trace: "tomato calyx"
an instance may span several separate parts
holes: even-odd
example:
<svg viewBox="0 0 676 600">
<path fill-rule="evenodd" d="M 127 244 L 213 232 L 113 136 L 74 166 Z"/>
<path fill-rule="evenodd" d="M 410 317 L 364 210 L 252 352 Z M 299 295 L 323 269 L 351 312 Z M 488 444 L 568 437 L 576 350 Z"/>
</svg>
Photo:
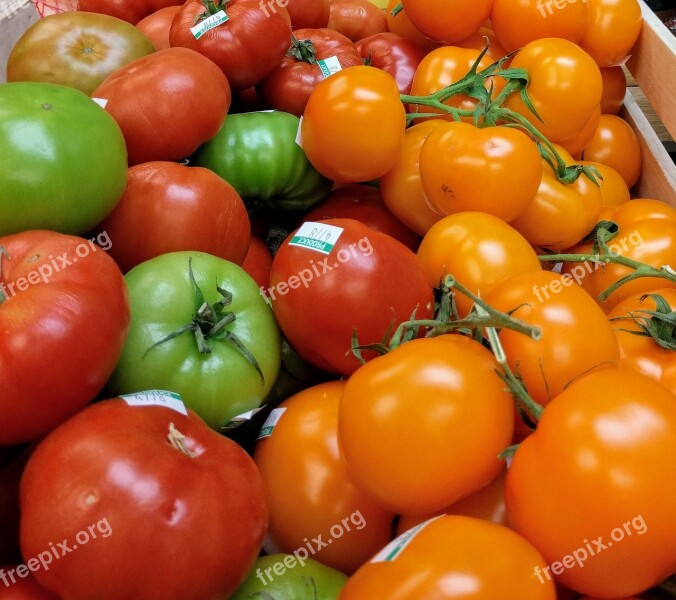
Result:
<svg viewBox="0 0 676 600">
<path fill-rule="evenodd" d="M 232 293 L 222 288 L 216 283 L 216 289 L 221 296 L 220 300 L 212 304 L 207 302 L 202 291 L 196 282 L 192 268 L 192 258 L 189 258 L 189 277 L 194 288 L 195 306 L 192 321 L 166 336 L 148 348 L 144 354 L 144 357 L 154 348 L 175 338 L 187 332 L 193 332 L 199 352 L 203 354 L 208 354 L 212 352 L 210 341 L 224 341 L 230 344 L 254 367 L 263 382 L 265 381 L 263 373 L 257 360 L 241 341 L 236 334 L 226 328 L 236 320 L 235 312 L 225 310 L 232 302 Z"/>
<path fill-rule="evenodd" d="M 667 300 L 658 294 L 646 294 L 640 297 L 641 302 L 650 297 L 655 302 L 656 310 L 649 310 L 643 309 L 629 312 L 628 316 L 614 317 L 612 321 L 623 321 L 629 318 L 638 326 L 639 330 L 632 330 L 620 328 L 617 330 L 644 337 L 650 337 L 661 348 L 668 350 L 676 351 L 676 311 L 672 311 Z"/>
<path fill-rule="evenodd" d="M 298 40 L 292 33 L 292 44 L 286 55 L 293 57 L 298 61 L 313 65 L 317 64 L 316 56 L 317 52 L 312 41 L 310 39 Z"/>
<path fill-rule="evenodd" d="M 645 277 L 651 277 L 666 280 L 676 284 L 676 271 L 669 265 L 665 265 L 659 268 L 625 257 L 611 250 L 608 246 L 608 242 L 618 235 L 619 227 L 613 221 L 600 221 L 590 235 L 595 241 L 591 254 L 555 254 L 539 255 L 538 260 L 543 261 L 570 262 L 589 262 L 602 267 L 606 264 L 612 263 L 629 268 L 633 271 L 616 281 L 599 295 L 599 300 L 604 301 L 619 288 L 629 282 Z"/>
<path fill-rule="evenodd" d="M 227 7 L 228 0 L 201 0 L 201 3 L 205 6 L 205 11 L 197 15 L 194 20 L 194 25 L 200 22 L 221 11 L 225 11 Z"/>
<path fill-rule="evenodd" d="M 169 432 L 167 436 L 168 441 L 173 447 L 190 458 L 196 458 L 197 454 L 191 451 L 185 444 L 186 436 L 176 428 L 172 421 L 169 425 Z"/>
</svg>

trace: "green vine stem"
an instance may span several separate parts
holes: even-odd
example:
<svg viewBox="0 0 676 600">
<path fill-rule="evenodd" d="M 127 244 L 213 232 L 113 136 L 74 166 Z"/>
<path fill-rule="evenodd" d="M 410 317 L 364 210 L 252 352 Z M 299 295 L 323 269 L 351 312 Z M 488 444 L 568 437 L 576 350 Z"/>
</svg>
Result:
<svg viewBox="0 0 676 600">
<path fill-rule="evenodd" d="M 676 284 L 676 271 L 669 265 L 665 265 L 659 268 L 622 256 L 610 250 L 607 243 L 617 235 L 618 229 L 616 224 L 610 221 L 601 221 L 595 231 L 596 240 L 592 254 L 557 254 L 539 255 L 538 260 L 543 261 L 570 262 L 590 262 L 603 265 L 611 263 L 630 268 L 632 272 L 621 278 L 610 286 L 599 295 L 599 300 L 604 301 L 620 287 L 632 281 L 645 277 L 663 279 Z"/>
<path fill-rule="evenodd" d="M 194 25 L 207 18 L 227 8 L 227 0 L 201 0 L 202 5 L 205 7 L 205 11 L 197 15 L 194 20 Z"/>
<path fill-rule="evenodd" d="M 640 297 L 641 302 L 650 297 L 655 303 L 656 310 L 639 309 L 628 313 L 624 316 L 613 317 L 610 321 L 625 321 L 629 320 L 635 325 L 636 329 L 615 328 L 616 330 L 644 337 L 650 337 L 657 346 L 666 350 L 676 351 L 676 311 L 672 310 L 666 299 L 658 294 L 646 294 Z"/>
</svg>

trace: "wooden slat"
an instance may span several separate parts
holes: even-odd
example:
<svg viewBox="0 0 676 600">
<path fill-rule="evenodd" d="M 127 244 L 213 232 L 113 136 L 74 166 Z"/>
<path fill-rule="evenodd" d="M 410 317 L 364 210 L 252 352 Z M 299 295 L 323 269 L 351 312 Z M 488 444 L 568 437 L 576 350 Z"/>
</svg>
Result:
<svg viewBox="0 0 676 600">
<path fill-rule="evenodd" d="M 676 137 L 676 103 L 673 96 L 673 87 L 676 80 L 676 38 L 643 1 L 639 0 L 643 15 L 644 21 L 641 33 L 637 42 L 632 51 L 632 55 L 627 63 L 627 67 L 645 94 L 650 103 L 672 137 Z"/>
<path fill-rule="evenodd" d="M 665 202 L 676 208 L 676 167 L 663 145 L 660 141 L 645 115 L 633 97 L 630 91 L 627 91 L 624 102 L 624 106 L 620 114 L 632 127 L 636 133 L 641 146 L 642 162 L 642 172 L 641 177 L 633 192 L 634 197 L 654 198 Z"/>
</svg>

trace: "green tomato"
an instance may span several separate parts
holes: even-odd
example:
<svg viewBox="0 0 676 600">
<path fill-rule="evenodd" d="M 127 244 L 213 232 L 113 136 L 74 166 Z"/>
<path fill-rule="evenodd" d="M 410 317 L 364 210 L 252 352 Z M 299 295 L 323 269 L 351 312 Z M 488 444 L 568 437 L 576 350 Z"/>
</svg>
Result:
<svg viewBox="0 0 676 600">
<path fill-rule="evenodd" d="M 258 559 L 240 588 L 229 599 L 231 600 L 336 600 L 348 577 L 342 573 L 311 559 L 306 559 L 298 552 L 300 556 L 281 554 L 270 555 Z"/>
<path fill-rule="evenodd" d="M 179 393 L 187 406 L 195 411 L 214 429 L 219 429 L 234 417 L 259 406 L 275 382 L 281 364 L 281 338 L 271 310 L 253 279 L 238 265 L 208 254 L 195 252 L 176 252 L 158 256 L 135 267 L 125 277 L 130 296 L 131 326 L 121 358 L 108 384 L 108 393 L 116 395 L 152 389 L 161 389 Z"/>
<path fill-rule="evenodd" d="M 98 225 L 113 209 L 124 192 L 127 180 L 127 156 L 124 138 L 114 118 L 83 93 L 70 87 L 45 83 L 19 82 L 0 84 L 0 154 L 2 165 L 0 169 L 0 236 L 28 230 L 46 229 L 68 234 L 82 234 Z"/>
<path fill-rule="evenodd" d="M 268 208 L 291 211 L 308 209 L 322 200 L 332 188 L 332 182 L 320 175 L 309 162 L 303 150 L 295 141 L 299 126 L 299 118 L 289 113 L 273 111 L 235 114 L 228 116 L 218 134 L 211 140 L 200 147 L 190 160 L 190 164 L 209 168 L 234 186 L 249 207 L 256 209 L 262 204 Z"/>
</svg>

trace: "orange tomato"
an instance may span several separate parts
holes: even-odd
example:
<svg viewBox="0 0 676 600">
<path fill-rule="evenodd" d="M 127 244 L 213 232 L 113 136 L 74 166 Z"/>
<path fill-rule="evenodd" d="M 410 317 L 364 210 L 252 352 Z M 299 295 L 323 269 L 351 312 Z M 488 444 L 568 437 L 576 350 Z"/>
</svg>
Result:
<svg viewBox="0 0 676 600">
<path fill-rule="evenodd" d="M 604 67 L 600 69 L 603 83 L 603 93 L 601 103 L 601 112 L 604 114 L 617 114 L 620 110 L 622 106 L 626 92 L 627 84 L 625 73 L 621 66 L 611 66 L 609 67 Z"/>
<path fill-rule="evenodd" d="M 630 193 L 625 181 L 622 177 L 616 170 L 609 166 L 601 163 L 590 161 L 580 161 L 581 165 L 592 166 L 598 170 L 602 176 L 602 180 L 599 180 L 599 189 L 601 197 L 601 203 L 603 207 L 616 207 L 630 200 Z"/>
</svg>

